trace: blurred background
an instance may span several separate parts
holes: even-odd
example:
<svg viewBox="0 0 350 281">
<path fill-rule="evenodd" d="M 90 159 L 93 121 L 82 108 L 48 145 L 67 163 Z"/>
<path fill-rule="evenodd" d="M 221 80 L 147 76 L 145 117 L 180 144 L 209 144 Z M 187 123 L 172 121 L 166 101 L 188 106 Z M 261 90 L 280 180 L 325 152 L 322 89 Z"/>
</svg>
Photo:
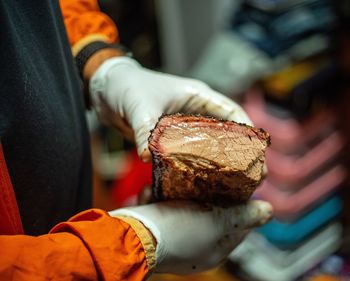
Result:
<svg viewBox="0 0 350 281">
<path fill-rule="evenodd" d="M 275 207 L 275 217 L 271 222 L 250 234 L 221 267 L 207 273 L 185 277 L 154 275 L 151 280 L 198 281 L 254 280 L 265 281 L 314 280 L 350 280 L 350 193 L 349 189 L 350 153 L 349 143 L 350 121 L 350 1 L 302 0 L 142 0 L 100 0 L 101 7 L 117 24 L 120 34 L 121 42 L 131 50 L 135 58 L 145 66 L 160 71 L 197 78 L 240 103 L 246 110 L 257 127 L 262 127 L 271 134 L 272 144 L 267 154 L 268 177 L 253 196 L 269 201 Z M 94 207 L 109 209 L 148 202 L 152 180 L 152 165 L 140 163 L 133 145 L 124 140 L 115 130 L 101 126 L 93 115 L 89 113 L 94 165 Z"/>
</svg>

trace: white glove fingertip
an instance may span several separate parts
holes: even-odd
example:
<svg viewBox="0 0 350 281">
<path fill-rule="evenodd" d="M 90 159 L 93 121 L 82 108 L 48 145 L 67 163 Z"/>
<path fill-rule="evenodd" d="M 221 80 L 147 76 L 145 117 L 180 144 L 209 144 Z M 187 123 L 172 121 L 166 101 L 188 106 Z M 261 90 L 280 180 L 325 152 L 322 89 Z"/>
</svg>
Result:
<svg viewBox="0 0 350 281">
<path fill-rule="evenodd" d="M 137 153 L 140 155 L 140 159 L 145 163 L 150 163 L 152 159 L 152 156 L 150 150 L 147 148 L 142 148 L 141 146 L 140 150 L 141 152 Z"/>
<path fill-rule="evenodd" d="M 147 105 L 142 107 L 142 104 L 136 104 L 131 111 L 130 109 L 127 118 L 132 127 L 134 131 L 135 140 L 139 157 L 145 162 L 151 161 L 151 155 L 148 149 L 148 141 L 149 137 L 157 122 L 162 113 L 160 110 L 154 108 L 152 104 L 147 107 Z"/>
<path fill-rule="evenodd" d="M 264 163 L 263 168 L 263 177 L 265 178 L 267 176 L 268 172 L 268 168 L 266 164 L 267 163 Z"/>
<path fill-rule="evenodd" d="M 135 135 L 135 140 L 138 154 L 142 161 L 146 162 L 146 163 L 151 161 L 151 154 L 148 148 L 148 140 L 151 133 L 151 128 L 152 130 L 155 125 L 151 124 L 147 124 L 138 129 L 134 129 Z"/>
<path fill-rule="evenodd" d="M 253 123 L 245 112 L 243 108 L 231 99 L 212 89 L 208 87 L 208 90 L 202 93 L 198 98 L 204 100 L 206 104 L 207 113 L 219 118 L 234 121 L 238 123 L 243 123 L 248 125 L 253 126 Z"/>
<path fill-rule="evenodd" d="M 240 227 L 244 229 L 249 229 L 261 226 L 268 222 L 272 217 L 273 213 L 273 209 L 270 203 L 269 203 L 265 201 L 258 200 L 254 200 L 249 202 L 248 203 L 245 207 L 245 211 L 243 208 L 241 215 L 242 224 L 244 224 Z"/>
<path fill-rule="evenodd" d="M 237 108 L 231 115 L 229 115 L 227 119 L 230 120 L 232 120 L 238 123 L 241 123 L 246 124 L 250 126 L 254 126 L 253 123 L 245 112 L 241 108 Z"/>
</svg>

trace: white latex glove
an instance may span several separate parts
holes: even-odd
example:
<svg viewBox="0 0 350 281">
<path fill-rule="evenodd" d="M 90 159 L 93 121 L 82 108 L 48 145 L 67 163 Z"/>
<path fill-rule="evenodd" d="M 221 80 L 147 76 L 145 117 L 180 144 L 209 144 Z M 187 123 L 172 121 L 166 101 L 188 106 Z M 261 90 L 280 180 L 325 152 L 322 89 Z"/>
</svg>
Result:
<svg viewBox="0 0 350 281">
<path fill-rule="evenodd" d="M 156 256 L 157 263 L 155 271 L 163 273 L 186 274 L 203 271 L 219 265 L 241 241 L 250 229 L 261 225 L 267 222 L 272 214 L 272 208 L 269 203 L 261 201 L 251 201 L 246 205 L 241 205 L 230 208 L 222 208 L 214 207 L 210 209 L 205 209 L 196 203 L 184 201 L 170 201 L 147 205 L 116 210 L 111 212 L 110 215 L 115 216 L 121 215 L 132 217 L 142 222 L 150 231 L 157 241 Z"/>
<path fill-rule="evenodd" d="M 247 124 L 252 124 L 250 120 L 242 108 L 230 99 L 209 88 L 205 83 L 192 79 L 184 78 L 152 71 L 144 68 L 133 59 L 126 57 L 115 57 L 107 60 L 101 65 L 92 77 L 90 81 L 90 90 L 92 102 L 101 120 L 116 127 L 129 139 L 135 139 L 139 154 L 144 161 L 150 161 L 150 155 L 148 149 L 148 138 L 158 119 L 163 113 L 168 114 L 180 112 L 187 113 L 197 113 L 210 115 L 215 117 Z"/>
</svg>

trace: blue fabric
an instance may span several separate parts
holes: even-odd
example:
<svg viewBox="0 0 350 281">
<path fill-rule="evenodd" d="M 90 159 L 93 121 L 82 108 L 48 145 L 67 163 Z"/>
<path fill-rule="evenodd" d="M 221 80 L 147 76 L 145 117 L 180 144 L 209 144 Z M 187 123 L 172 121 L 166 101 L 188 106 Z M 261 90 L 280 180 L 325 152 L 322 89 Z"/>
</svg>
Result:
<svg viewBox="0 0 350 281">
<path fill-rule="evenodd" d="M 263 235 L 272 243 L 277 246 L 282 247 L 294 247 L 305 239 L 321 227 L 329 222 L 337 216 L 341 212 L 342 206 L 342 201 L 339 196 L 333 196 L 318 206 L 302 217 L 298 220 L 292 223 L 285 223 L 274 219 L 267 224 L 257 230 L 257 231 Z"/>
</svg>

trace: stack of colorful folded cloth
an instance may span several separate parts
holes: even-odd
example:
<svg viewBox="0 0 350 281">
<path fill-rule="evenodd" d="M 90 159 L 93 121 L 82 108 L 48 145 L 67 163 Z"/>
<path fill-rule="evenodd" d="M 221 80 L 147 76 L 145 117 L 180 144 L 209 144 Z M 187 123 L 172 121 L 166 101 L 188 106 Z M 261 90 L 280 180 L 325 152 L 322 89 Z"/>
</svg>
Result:
<svg viewBox="0 0 350 281">
<path fill-rule="evenodd" d="M 263 94 L 257 91 L 251 91 L 247 96 L 244 107 L 256 126 L 264 128 L 271 134 L 271 147 L 267 154 L 266 160 L 268 171 L 267 178 L 254 194 L 255 198 L 259 198 L 270 202 L 274 208 L 274 219 L 249 236 L 243 244 L 231 256 L 232 260 L 238 261 L 244 271 L 258 280 L 279 281 L 295 280 L 317 264 L 338 250 L 341 240 L 342 229 L 339 218 L 342 208 L 342 200 L 338 193 L 346 177 L 346 171 L 343 166 L 341 158 L 345 143 L 343 138 L 336 127 L 336 115 L 333 108 L 325 106 L 317 112 L 299 121 L 291 110 L 267 103 Z"/>
<path fill-rule="evenodd" d="M 334 103 L 337 99 L 339 75 L 339 68 L 329 51 L 332 47 L 330 33 L 334 30 L 335 16 L 330 0 L 246 0 L 236 14 L 231 25 L 234 34 L 264 54 L 274 64 L 259 77 L 255 76 L 256 90 L 246 91 L 244 107 L 255 126 L 264 128 L 271 134 L 271 145 L 266 158 L 268 173 L 267 178 L 254 194 L 254 197 L 268 201 L 273 205 L 275 215 L 272 221 L 249 236 L 231 256 L 232 260 L 239 263 L 242 271 L 249 276 L 248 280 L 285 281 L 296 280 L 336 252 L 339 248 L 342 236 L 342 226 L 339 218 L 343 203 L 338 191 L 344 186 L 347 171 L 341 162 L 346 142 L 337 127 L 337 111 Z"/>
</svg>

